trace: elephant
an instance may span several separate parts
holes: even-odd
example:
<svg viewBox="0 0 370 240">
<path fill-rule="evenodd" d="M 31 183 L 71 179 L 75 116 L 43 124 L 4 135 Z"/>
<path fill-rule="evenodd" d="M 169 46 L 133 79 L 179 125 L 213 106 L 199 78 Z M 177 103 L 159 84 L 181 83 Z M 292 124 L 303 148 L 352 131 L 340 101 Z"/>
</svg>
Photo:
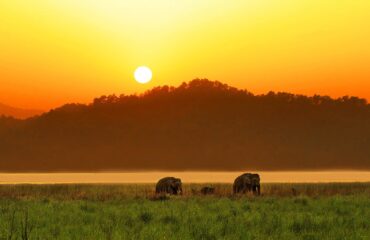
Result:
<svg viewBox="0 0 370 240">
<path fill-rule="evenodd" d="M 206 186 L 201 189 L 201 194 L 206 195 L 210 194 L 214 194 L 215 190 L 215 189 L 214 187 Z"/>
<path fill-rule="evenodd" d="M 253 191 L 254 194 L 256 194 L 260 195 L 260 178 L 259 174 L 245 173 L 236 178 L 233 185 L 233 192 L 234 194 L 239 193 L 244 193 Z"/>
<path fill-rule="evenodd" d="M 156 193 L 166 193 L 175 195 L 180 194 L 182 194 L 182 184 L 181 179 L 173 177 L 166 177 L 161 179 L 160 179 L 156 185 Z"/>
</svg>

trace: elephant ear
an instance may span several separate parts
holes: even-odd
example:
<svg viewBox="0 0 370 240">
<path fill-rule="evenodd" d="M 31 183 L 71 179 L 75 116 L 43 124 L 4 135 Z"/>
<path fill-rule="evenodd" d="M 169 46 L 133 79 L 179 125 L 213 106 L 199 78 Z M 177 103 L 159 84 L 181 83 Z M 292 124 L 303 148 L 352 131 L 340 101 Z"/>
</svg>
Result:
<svg viewBox="0 0 370 240">
<path fill-rule="evenodd" d="M 244 178 L 244 184 L 247 185 L 251 185 L 252 183 L 252 179 L 251 178 L 247 176 L 247 177 Z"/>
<path fill-rule="evenodd" d="M 260 183 L 260 178 L 258 174 L 257 173 L 254 177 L 254 182 L 258 184 Z"/>
<path fill-rule="evenodd" d="M 171 180 L 171 185 L 173 188 L 177 186 L 177 181 L 175 178 L 172 182 Z"/>
</svg>

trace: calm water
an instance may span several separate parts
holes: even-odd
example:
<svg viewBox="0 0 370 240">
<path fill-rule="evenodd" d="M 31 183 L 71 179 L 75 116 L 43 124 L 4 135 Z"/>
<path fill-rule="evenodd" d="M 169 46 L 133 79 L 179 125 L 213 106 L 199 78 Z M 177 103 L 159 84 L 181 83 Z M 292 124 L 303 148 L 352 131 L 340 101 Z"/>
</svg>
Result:
<svg viewBox="0 0 370 240">
<path fill-rule="evenodd" d="M 242 172 L 105 172 L 103 173 L 20 173 L 14 174 L 4 173 L 0 173 L 0 184 L 29 183 L 37 183 L 41 184 L 46 183 L 152 183 L 165 176 L 173 176 L 180 177 L 183 182 L 203 183 L 208 182 L 231 183 Z M 257 172 L 260 174 L 262 182 L 370 182 L 370 171 L 322 171 L 314 172 L 310 171 L 290 172 Z"/>
</svg>

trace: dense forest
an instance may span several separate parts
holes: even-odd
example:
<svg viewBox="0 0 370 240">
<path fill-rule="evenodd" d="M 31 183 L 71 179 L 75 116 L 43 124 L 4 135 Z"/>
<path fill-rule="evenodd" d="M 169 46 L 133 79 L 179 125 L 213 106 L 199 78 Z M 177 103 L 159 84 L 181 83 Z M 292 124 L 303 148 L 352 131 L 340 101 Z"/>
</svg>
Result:
<svg viewBox="0 0 370 240">
<path fill-rule="evenodd" d="M 345 97 L 334 99 L 327 96 L 310 96 L 296 95 L 282 92 L 257 95 L 214 81 L 203 79 L 197 79 L 188 83 L 184 83 L 177 87 L 161 86 L 139 95 L 104 96 L 97 98 L 90 104 L 68 104 L 38 116 L 24 120 L 18 120 L 4 116 L 0 118 L 0 172 L 52 171 L 148 170 L 299 170 L 334 169 L 370 169 L 370 106 L 366 100 L 355 97 Z"/>
</svg>

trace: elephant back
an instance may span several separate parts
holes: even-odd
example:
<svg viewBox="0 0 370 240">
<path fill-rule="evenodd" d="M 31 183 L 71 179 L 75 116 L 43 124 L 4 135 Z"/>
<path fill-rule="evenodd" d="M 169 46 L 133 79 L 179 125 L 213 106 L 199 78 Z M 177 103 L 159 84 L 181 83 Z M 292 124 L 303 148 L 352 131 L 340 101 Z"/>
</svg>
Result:
<svg viewBox="0 0 370 240">
<path fill-rule="evenodd" d="M 161 179 L 160 179 L 157 184 L 157 185 L 161 185 L 171 183 L 174 181 L 175 181 L 176 178 L 172 177 L 165 177 Z"/>
<path fill-rule="evenodd" d="M 245 173 L 241 175 L 237 178 L 239 182 L 243 182 L 245 184 L 252 184 L 253 174 L 251 173 Z"/>
<path fill-rule="evenodd" d="M 181 190 L 181 179 L 173 177 L 167 177 L 160 179 L 156 185 L 156 193 L 160 193 L 162 192 L 166 193 L 175 194 L 177 193 L 177 189 L 175 189 L 172 187 L 176 184 Z"/>
<path fill-rule="evenodd" d="M 244 193 L 253 189 L 253 178 L 254 174 L 250 173 L 244 173 L 236 178 L 234 181 L 233 188 L 233 192 L 236 193 L 240 193 L 240 192 Z"/>
</svg>

